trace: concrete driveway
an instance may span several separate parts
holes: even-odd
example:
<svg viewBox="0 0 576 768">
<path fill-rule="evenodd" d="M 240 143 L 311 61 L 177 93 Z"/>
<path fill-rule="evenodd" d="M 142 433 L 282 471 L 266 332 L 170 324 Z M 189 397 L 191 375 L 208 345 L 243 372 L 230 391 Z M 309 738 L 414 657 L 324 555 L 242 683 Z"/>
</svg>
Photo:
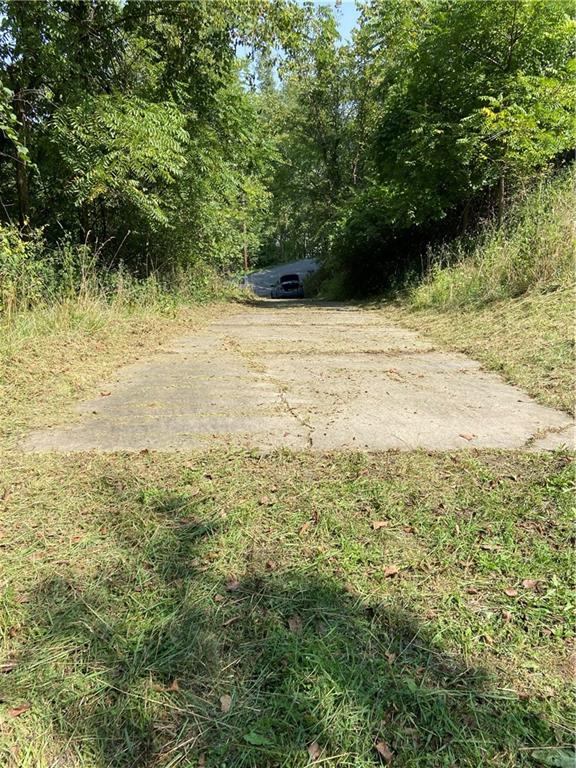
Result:
<svg viewBox="0 0 576 768">
<path fill-rule="evenodd" d="M 170 451 L 227 445 L 265 451 L 281 447 L 312 450 L 459 449 L 464 447 L 549 449 L 564 444 L 573 445 L 572 421 L 567 414 L 543 406 L 464 355 L 440 351 L 427 338 L 390 323 L 382 313 L 345 305 L 263 301 L 234 315 L 228 315 L 202 331 L 177 340 L 155 356 L 120 370 L 115 381 L 102 383 L 102 390 L 111 393 L 80 404 L 81 421 L 30 434 L 23 447 L 30 451 L 136 451 L 144 449 Z"/>
</svg>

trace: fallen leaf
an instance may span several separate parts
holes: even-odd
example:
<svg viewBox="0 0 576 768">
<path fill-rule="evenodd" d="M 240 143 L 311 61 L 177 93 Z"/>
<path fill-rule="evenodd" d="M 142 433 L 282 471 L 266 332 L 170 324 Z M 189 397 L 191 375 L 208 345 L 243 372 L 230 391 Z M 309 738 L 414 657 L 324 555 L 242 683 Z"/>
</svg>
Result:
<svg viewBox="0 0 576 768">
<path fill-rule="evenodd" d="M 225 599 L 225 597 L 224 596 L 220 594 L 215 594 L 213 600 L 214 598 L 214 602 L 219 603 L 223 602 Z"/>
<path fill-rule="evenodd" d="M 271 571 L 276 570 L 277 566 L 277 565 L 274 561 L 270 560 L 267 560 L 265 566 L 266 564 L 266 568 Z"/>
<path fill-rule="evenodd" d="M 507 623 L 511 621 L 512 619 L 512 613 L 509 611 L 506 610 L 502 612 L 502 616 L 505 622 Z"/>
<path fill-rule="evenodd" d="M 371 525 L 373 530 L 378 530 L 381 528 L 386 527 L 389 525 L 389 521 L 381 520 L 377 521 L 372 521 Z"/>
<path fill-rule="evenodd" d="M 394 663 L 397 657 L 397 654 L 393 653 L 386 653 L 385 656 L 387 660 L 390 664 Z"/>
<path fill-rule="evenodd" d="M 299 535 L 301 536 L 309 529 L 310 525 L 310 521 L 308 521 L 304 523 L 299 530 Z"/>
<path fill-rule="evenodd" d="M 24 704 L 8 710 L 7 715 L 10 717 L 18 717 L 24 713 L 31 709 L 31 705 L 25 702 Z"/>
<path fill-rule="evenodd" d="M 412 526 L 406 525 L 408 526 L 403 526 L 403 531 L 406 533 L 411 534 L 415 532 L 415 528 Z"/>
<path fill-rule="evenodd" d="M 166 688 L 166 691 L 170 691 L 175 692 L 180 691 L 180 687 L 177 679 L 175 677 L 174 679 L 170 685 Z"/>
<path fill-rule="evenodd" d="M 100 394 L 102 397 L 106 397 L 111 395 L 111 392 L 109 391 L 101 391 Z"/>
<path fill-rule="evenodd" d="M 505 589 L 504 592 L 507 596 L 511 597 L 515 597 L 518 596 L 518 592 L 516 589 L 510 588 L 509 589 Z"/>
<path fill-rule="evenodd" d="M 226 585 L 226 589 L 229 591 L 234 591 L 238 590 L 240 586 L 240 582 L 238 580 L 234 579 L 229 579 Z"/>
<path fill-rule="evenodd" d="M 387 743 L 381 740 L 377 740 L 375 744 L 375 748 L 378 754 L 386 765 L 390 765 L 392 761 L 394 753 L 392 752 Z"/>
<path fill-rule="evenodd" d="M 271 506 L 275 503 L 273 499 L 271 499 L 267 496 L 264 496 L 259 499 L 259 505 L 264 506 Z"/>
<path fill-rule="evenodd" d="M 313 742 L 309 744 L 307 748 L 309 756 L 311 761 L 316 761 L 320 756 L 322 751 L 320 746 L 317 741 L 313 741 Z"/>
<path fill-rule="evenodd" d="M 469 587 L 466 589 L 466 593 L 471 595 L 475 595 L 479 593 L 479 590 L 474 587 Z"/>
<path fill-rule="evenodd" d="M 526 579 L 522 581 L 522 586 L 527 589 L 534 589 L 538 586 L 539 582 L 538 580 L 530 579 Z"/>
<path fill-rule="evenodd" d="M 387 566 L 384 570 L 384 576 L 387 577 L 391 577 L 395 576 L 400 572 L 400 568 L 396 567 L 398 566 L 390 565 L 392 566 Z"/>
<path fill-rule="evenodd" d="M 201 754 L 199 757 L 198 762 L 198 768 L 205 768 L 206 764 L 206 759 L 205 754 Z"/>
<path fill-rule="evenodd" d="M 231 707 L 232 698 L 229 694 L 225 694 L 220 697 L 220 708 L 223 713 L 228 713 Z"/>
<path fill-rule="evenodd" d="M 288 619 L 288 626 L 290 630 L 294 633 L 299 633 L 302 629 L 302 620 L 300 616 L 294 615 Z"/>
<path fill-rule="evenodd" d="M 459 436 L 468 441 L 469 441 L 473 440 L 476 436 L 476 435 L 468 433 L 460 433 Z"/>
</svg>

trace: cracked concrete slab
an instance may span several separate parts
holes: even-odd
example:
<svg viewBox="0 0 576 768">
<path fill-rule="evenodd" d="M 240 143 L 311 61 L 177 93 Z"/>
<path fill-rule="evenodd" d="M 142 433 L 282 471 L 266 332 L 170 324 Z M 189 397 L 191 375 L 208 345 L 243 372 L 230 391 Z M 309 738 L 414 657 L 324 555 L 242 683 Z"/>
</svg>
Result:
<svg viewBox="0 0 576 768">
<path fill-rule="evenodd" d="M 136 451 L 144 449 L 168 451 L 229 445 L 266 451 L 281 447 L 314 450 L 456 449 L 469 447 L 544 450 L 566 445 L 574 448 L 574 424 L 568 414 L 543 406 L 464 355 L 437 350 L 428 338 L 390 323 L 382 313 L 345 305 L 266 301 L 233 316 L 229 315 L 200 332 L 177 340 L 153 357 L 120 370 L 115 380 L 102 385 L 100 397 L 78 404 L 79 422 L 31 433 L 22 446 L 26 451 Z"/>
</svg>

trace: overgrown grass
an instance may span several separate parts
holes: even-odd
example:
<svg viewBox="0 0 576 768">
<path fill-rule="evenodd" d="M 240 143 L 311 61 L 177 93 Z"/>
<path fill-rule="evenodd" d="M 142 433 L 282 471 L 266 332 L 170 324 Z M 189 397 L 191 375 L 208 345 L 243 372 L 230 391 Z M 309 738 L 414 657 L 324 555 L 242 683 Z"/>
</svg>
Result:
<svg viewBox="0 0 576 768">
<path fill-rule="evenodd" d="M 533 189 L 518 199 L 510 209 L 501 227 L 494 222 L 486 222 L 474 237 L 454 240 L 430 254 L 430 272 L 410 291 L 409 302 L 415 308 L 451 308 L 484 304 L 501 299 L 518 297 L 530 290 L 545 292 L 573 283 L 576 252 L 576 231 L 574 217 L 576 206 L 576 172 L 571 168 L 556 177 L 541 182 Z"/>
<path fill-rule="evenodd" d="M 0 625 L 3 655 L 0 762 L 13 768 L 136 766 L 293 767 L 310 764 L 309 748 L 318 756 L 316 764 L 365 768 L 379 763 L 374 743 L 381 740 L 393 753 L 394 766 L 529 766 L 540 748 L 565 747 L 572 739 L 572 702 L 569 683 L 573 554 L 570 545 L 572 471 L 565 455 L 458 454 L 304 455 L 281 453 L 267 458 L 231 452 L 180 456 L 145 454 L 125 456 L 14 457 L 3 476 L 2 525 L 3 583 Z"/>
<path fill-rule="evenodd" d="M 470 451 L 457 454 L 299 454 L 284 452 L 265 457 L 234 451 L 183 454 L 23 455 L 11 447 L 24 429 L 69 417 L 71 403 L 97 388 L 118 366 L 149 353 L 165 338 L 203 323 L 225 307 L 199 306 L 191 292 L 171 296 L 149 284 L 111 295 L 90 291 L 14 314 L 0 326 L 2 422 L 0 449 L 0 764 L 12 768 L 293 768 L 309 765 L 368 768 L 389 759 L 399 768 L 551 765 L 549 760 L 568 759 L 574 724 L 570 669 L 573 634 L 573 550 L 570 546 L 574 469 L 566 453 L 544 455 Z M 511 348 L 512 307 L 544 338 L 556 340 L 557 318 L 550 306 L 523 306 L 524 301 L 551 301 L 560 291 L 503 303 L 503 317 L 470 313 L 466 323 L 491 351 Z"/>
</svg>

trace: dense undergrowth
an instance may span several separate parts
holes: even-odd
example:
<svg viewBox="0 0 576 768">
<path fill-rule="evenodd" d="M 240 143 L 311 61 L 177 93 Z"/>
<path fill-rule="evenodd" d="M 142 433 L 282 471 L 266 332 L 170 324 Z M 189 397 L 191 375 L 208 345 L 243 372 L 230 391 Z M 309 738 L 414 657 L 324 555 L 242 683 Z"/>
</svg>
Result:
<svg viewBox="0 0 576 768">
<path fill-rule="evenodd" d="M 573 282 L 576 250 L 576 230 L 574 220 L 576 205 L 575 169 L 571 168 L 556 176 L 542 181 L 527 192 L 519 195 L 515 203 L 509 210 L 501 226 L 494 220 L 486 222 L 473 235 L 457 238 L 429 251 L 427 258 L 428 267 L 423 279 L 415 282 L 409 289 L 409 303 L 416 308 L 443 308 L 486 303 L 497 300 L 515 298 L 532 290 L 542 292 L 553 291 Z"/>
</svg>

